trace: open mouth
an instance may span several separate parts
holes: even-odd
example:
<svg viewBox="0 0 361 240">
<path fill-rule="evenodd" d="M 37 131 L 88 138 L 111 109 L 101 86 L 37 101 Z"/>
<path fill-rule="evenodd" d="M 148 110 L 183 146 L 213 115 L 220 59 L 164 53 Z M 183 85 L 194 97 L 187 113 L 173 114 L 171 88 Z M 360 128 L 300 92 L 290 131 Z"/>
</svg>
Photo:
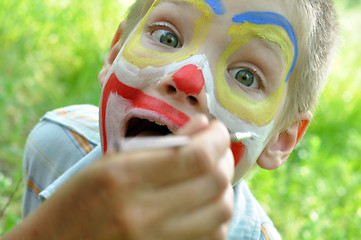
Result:
<svg viewBox="0 0 361 240">
<path fill-rule="evenodd" d="M 129 120 L 127 124 L 126 130 L 125 137 L 149 136 L 163 136 L 169 134 L 173 133 L 172 132 L 167 126 L 145 119 L 138 118 L 134 117 Z"/>
</svg>

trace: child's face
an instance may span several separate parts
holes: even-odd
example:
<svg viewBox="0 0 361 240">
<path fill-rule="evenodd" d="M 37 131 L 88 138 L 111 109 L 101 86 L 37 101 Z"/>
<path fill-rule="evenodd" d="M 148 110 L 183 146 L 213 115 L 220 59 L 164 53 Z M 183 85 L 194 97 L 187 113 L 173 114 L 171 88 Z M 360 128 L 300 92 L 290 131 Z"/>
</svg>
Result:
<svg viewBox="0 0 361 240">
<path fill-rule="evenodd" d="M 297 55 L 297 46 L 291 26 L 284 16 L 286 12 L 279 1 L 259 0 L 252 1 L 242 0 L 163 0 L 156 1 L 122 47 L 109 72 L 103 88 L 100 106 L 103 149 L 107 151 L 115 142 L 126 136 L 163 135 L 176 130 L 197 114 L 202 113 L 222 121 L 231 132 L 243 132 L 250 131 L 256 134 L 255 138 L 245 141 L 241 144 L 231 144 L 236 164 L 241 162 L 243 167 L 254 163 L 263 149 L 273 125 L 273 120 L 279 113 L 285 98 L 288 76 L 292 69 Z"/>
</svg>

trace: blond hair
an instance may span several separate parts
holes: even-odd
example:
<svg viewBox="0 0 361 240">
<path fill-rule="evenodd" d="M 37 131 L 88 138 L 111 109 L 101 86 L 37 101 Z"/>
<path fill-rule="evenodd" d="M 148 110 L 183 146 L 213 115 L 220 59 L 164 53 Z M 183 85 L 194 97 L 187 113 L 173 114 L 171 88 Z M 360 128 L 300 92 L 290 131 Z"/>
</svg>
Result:
<svg viewBox="0 0 361 240">
<path fill-rule="evenodd" d="M 286 128 L 297 121 L 297 116 L 299 112 L 314 111 L 329 74 L 337 47 L 339 40 L 339 29 L 334 4 L 332 0 L 299 0 L 295 1 L 283 0 L 284 7 L 288 9 L 289 16 L 293 16 L 294 22 L 292 22 L 298 44 L 298 58 L 289 80 L 287 90 L 287 98 L 282 110 L 284 114 L 280 114 L 276 122 L 274 131 L 279 131 Z"/>
<path fill-rule="evenodd" d="M 152 5 L 154 1 L 155 0 L 136 0 L 133 5 L 129 8 L 127 16 L 125 20 L 126 22 L 125 28 L 122 34 L 122 36 L 120 40 L 122 45 L 129 36 L 133 30 L 146 14 Z"/>
<path fill-rule="evenodd" d="M 286 8 L 289 15 L 285 17 L 291 20 L 295 33 L 299 49 L 297 61 L 288 81 L 288 85 L 286 95 L 286 100 L 282 110 L 275 122 L 273 132 L 281 131 L 297 121 L 298 112 L 314 111 L 316 105 L 327 78 L 338 41 L 338 26 L 333 0 L 297 0 L 293 1 L 287 0 L 282 0 L 282 4 Z M 136 0 L 134 4 L 130 7 L 126 20 L 127 23 L 121 40 L 122 44 L 137 24 L 141 21 L 155 0 Z"/>
</svg>

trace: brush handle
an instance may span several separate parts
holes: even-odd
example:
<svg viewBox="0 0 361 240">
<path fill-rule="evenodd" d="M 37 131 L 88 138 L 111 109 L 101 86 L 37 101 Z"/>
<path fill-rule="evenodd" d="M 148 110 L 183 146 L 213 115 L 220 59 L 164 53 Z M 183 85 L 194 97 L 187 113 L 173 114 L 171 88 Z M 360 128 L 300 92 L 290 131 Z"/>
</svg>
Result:
<svg viewBox="0 0 361 240">
<path fill-rule="evenodd" d="M 190 142 L 190 136 L 170 135 L 164 136 L 157 136 L 128 138 L 124 138 L 124 139 L 117 142 L 113 147 L 116 151 L 121 152 L 125 152 L 141 150 L 147 150 L 163 148 L 184 146 Z M 239 142 L 251 138 L 252 138 L 256 135 L 250 132 L 238 132 L 234 133 L 230 133 L 231 142 Z"/>
</svg>

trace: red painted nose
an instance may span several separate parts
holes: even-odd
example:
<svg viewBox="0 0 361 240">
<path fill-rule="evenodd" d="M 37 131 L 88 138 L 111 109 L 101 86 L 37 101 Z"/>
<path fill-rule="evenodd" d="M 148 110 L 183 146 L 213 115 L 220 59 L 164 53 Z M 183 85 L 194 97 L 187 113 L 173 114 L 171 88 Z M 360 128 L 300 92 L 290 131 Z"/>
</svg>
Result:
<svg viewBox="0 0 361 240">
<path fill-rule="evenodd" d="M 197 65 L 190 64 L 183 67 L 175 73 L 172 77 L 172 78 L 175 83 L 178 90 L 183 92 L 187 94 L 188 95 L 199 95 L 204 85 L 204 78 L 202 72 L 203 71 L 196 66 Z"/>
</svg>

